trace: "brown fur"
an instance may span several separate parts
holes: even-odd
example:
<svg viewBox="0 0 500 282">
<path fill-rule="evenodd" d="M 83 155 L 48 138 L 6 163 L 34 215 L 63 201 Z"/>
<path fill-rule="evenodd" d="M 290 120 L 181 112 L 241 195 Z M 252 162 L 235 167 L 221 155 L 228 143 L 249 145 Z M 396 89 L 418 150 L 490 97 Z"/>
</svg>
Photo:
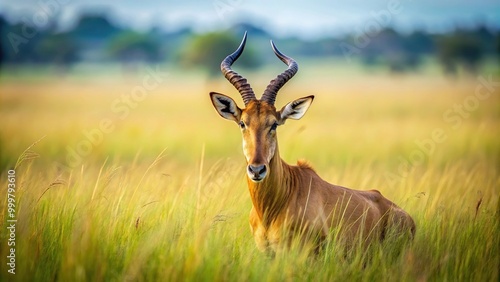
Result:
<svg viewBox="0 0 500 282">
<path fill-rule="evenodd" d="M 411 217 L 396 205 L 382 196 L 379 191 L 358 191 L 330 184 L 320 178 L 306 161 L 299 161 L 296 167 L 288 165 L 279 156 L 276 132 L 277 125 L 283 125 L 287 119 L 300 119 L 305 113 L 314 99 L 313 95 L 294 100 L 277 112 L 274 104 L 276 96 L 281 87 L 297 73 L 298 65 L 294 60 L 280 52 L 271 40 L 271 45 L 276 56 L 288 66 L 286 70 L 271 81 L 259 101 L 246 79 L 232 70 L 231 66 L 243 51 L 247 36 L 246 31 L 241 43 L 237 50 L 225 58 L 221 64 L 221 70 L 230 83 L 234 85 L 243 98 L 246 108 L 241 110 L 231 97 L 215 92 L 210 93 L 212 102 L 219 115 L 226 119 L 234 121 L 241 127 L 243 138 L 243 150 L 247 163 L 247 181 L 253 205 L 250 215 L 250 224 L 257 245 L 263 251 L 276 251 L 280 245 L 289 245 L 293 238 L 297 238 L 304 243 L 311 242 L 321 243 L 333 232 L 337 232 L 338 237 L 348 245 L 354 244 L 358 238 L 362 244 L 368 243 L 375 238 L 383 239 L 392 226 L 397 231 L 414 235 L 415 225 Z"/>
<path fill-rule="evenodd" d="M 219 114 L 224 118 L 235 121 L 241 127 L 243 138 L 243 151 L 247 161 L 247 181 L 253 207 L 250 213 L 250 224 L 257 246 L 263 251 L 275 252 L 282 246 L 288 246 L 296 237 L 303 244 L 312 242 L 315 247 L 333 234 L 348 246 L 352 246 L 358 242 L 365 245 L 376 239 L 382 239 L 387 235 L 387 230 L 392 229 L 399 233 L 408 233 L 413 237 L 415 230 L 415 225 L 411 217 L 404 211 L 375 190 L 367 191 L 358 191 L 328 183 L 319 177 L 307 162 L 300 160 L 296 166 L 289 165 L 280 158 L 277 140 L 276 127 L 285 123 L 288 118 L 298 119 L 304 115 L 314 96 L 305 97 L 291 102 L 280 111 L 276 111 L 275 107 L 265 101 L 253 100 L 248 103 L 245 109 L 238 108 L 232 99 L 222 94 L 211 93 L 212 101 Z"/>
<path fill-rule="evenodd" d="M 338 237 L 348 245 L 354 244 L 358 238 L 367 243 L 376 238 L 383 239 L 387 229 L 391 227 L 402 233 L 407 232 L 413 236 L 415 229 L 415 225 L 411 217 L 396 205 L 384 197 L 377 190 L 365 191 L 358 191 L 330 184 L 320 178 L 307 162 L 299 160 L 296 167 L 286 164 L 280 157 L 275 134 L 268 134 L 269 124 L 279 117 L 273 106 L 256 101 L 248 105 L 246 109 L 242 110 L 242 118 L 249 127 L 243 134 L 244 141 L 248 144 L 246 155 L 249 164 L 266 163 L 268 149 L 271 143 L 276 142 L 274 153 L 268 164 L 269 174 L 260 182 L 254 182 L 247 176 L 248 186 L 253 205 L 250 215 L 250 225 L 259 250 L 275 252 L 281 245 L 289 245 L 293 237 L 299 234 L 305 242 L 314 239 L 321 241 L 330 236 L 333 229 L 338 228 Z"/>
</svg>

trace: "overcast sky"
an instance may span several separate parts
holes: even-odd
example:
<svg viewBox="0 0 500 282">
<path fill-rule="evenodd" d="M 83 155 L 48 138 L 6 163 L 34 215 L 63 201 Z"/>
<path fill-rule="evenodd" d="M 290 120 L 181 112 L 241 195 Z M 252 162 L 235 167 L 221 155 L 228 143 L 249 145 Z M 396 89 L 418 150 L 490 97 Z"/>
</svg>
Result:
<svg viewBox="0 0 500 282">
<path fill-rule="evenodd" d="M 90 9 L 105 11 L 118 23 L 129 25 L 137 29 L 147 29 L 153 26 L 159 26 L 167 31 L 187 26 L 199 31 L 228 27 L 237 22 L 248 21 L 260 26 L 278 35 L 294 35 L 306 38 L 312 38 L 326 34 L 339 34 L 356 29 L 368 28 L 376 18 L 384 24 L 388 24 L 402 30 L 423 29 L 438 32 L 452 29 L 455 25 L 470 26 L 482 22 L 495 27 L 500 28 L 500 0 L 483 0 L 479 1 L 467 0 L 341 0 L 333 1 L 321 0 L 315 1 L 293 0 L 283 1 L 287 5 L 261 0 L 212 0 L 202 1 L 188 0 L 184 1 L 174 0 L 62 0 L 3 0 L 0 4 L 0 11 L 11 20 L 24 15 L 24 19 L 31 20 L 44 9 L 50 11 L 51 18 L 60 17 L 63 26 L 70 26 L 82 11 Z M 57 11 L 59 16 L 54 16 L 53 11 Z"/>
</svg>

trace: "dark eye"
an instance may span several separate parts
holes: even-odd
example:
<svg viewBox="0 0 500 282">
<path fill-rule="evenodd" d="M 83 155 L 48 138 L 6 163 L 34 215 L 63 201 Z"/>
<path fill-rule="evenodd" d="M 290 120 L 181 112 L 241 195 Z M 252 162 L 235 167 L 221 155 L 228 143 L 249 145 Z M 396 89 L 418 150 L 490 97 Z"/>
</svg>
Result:
<svg viewBox="0 0 500 282">
<path fill-rule="evenodd" d="M 240 121 L 239 124 L 240 128 L 243 129 L 246 127 L 244 122 L 242 121 Z"/>
<path fill-rule="evenodd" d="M 271 127 L 271 131 L 275 131 L 277 129 L 278 123 L 275 122 Z"/>
</svg>

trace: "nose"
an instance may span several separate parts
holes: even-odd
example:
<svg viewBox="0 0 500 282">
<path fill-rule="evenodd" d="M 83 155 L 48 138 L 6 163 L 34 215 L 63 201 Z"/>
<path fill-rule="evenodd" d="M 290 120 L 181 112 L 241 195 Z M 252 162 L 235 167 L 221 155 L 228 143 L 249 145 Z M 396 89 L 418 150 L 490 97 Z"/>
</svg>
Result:
<svg viewBox="0 0 500 282">
<path fill-rule="evenodd" d="M 255 182 L 258 182 L 265 178 L 265 177 L 267 173 L 267 169 L 266 165 L 254 165 L 250 164 L 247 168 L 247 173 L 250 179 Z"/>
</svg>

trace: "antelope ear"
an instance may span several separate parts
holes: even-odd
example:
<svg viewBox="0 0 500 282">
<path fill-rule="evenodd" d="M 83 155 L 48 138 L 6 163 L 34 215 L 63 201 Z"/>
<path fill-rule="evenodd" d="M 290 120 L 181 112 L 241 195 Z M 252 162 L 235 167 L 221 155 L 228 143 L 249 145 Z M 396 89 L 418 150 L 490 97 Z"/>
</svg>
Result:
<svg viewBox="0 0 500 282">
<path fill-rule="evenodd" d="M 210 92 L 211 101 L 214 107 L 221 117 L 226 119 L 236 121 L 234 122 L 239 122 L 240 120 L 242 110 L 238 107 L 234 100 L 226 95 L 214 92 Z"/>
<path fill-rule="evenodd" d="M 280 110 L 280 124 L 284 124 L 285 120 L 290 118 L 291 119 L 295 119 L 297 120 L 303 117 L 306 112 L 310 106 L 315 96 L 311 95 L 306 97 L 300 98 L 289 103 Z"/>
</svg>

